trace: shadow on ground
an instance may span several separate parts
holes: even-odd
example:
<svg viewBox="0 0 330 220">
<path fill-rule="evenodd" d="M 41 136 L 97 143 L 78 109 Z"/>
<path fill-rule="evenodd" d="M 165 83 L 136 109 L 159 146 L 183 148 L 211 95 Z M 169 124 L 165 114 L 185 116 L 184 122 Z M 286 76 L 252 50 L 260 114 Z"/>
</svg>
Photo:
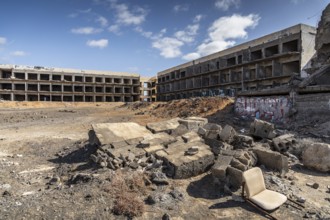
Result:
<svg viewBox="0 0 330 220">
<path fill-rule="evenodd" d="M 213 178 L 211 174 L 208 174 L 200 179 L 192 182 L 190 183 L 189 184 L 187 188 L 187 193 L 191 196 L 195 198 L 213 199 L 217 199 L 223 197 L 224 193 L 221 191 L 217 185 L 213 183 Z"/>
</svg>

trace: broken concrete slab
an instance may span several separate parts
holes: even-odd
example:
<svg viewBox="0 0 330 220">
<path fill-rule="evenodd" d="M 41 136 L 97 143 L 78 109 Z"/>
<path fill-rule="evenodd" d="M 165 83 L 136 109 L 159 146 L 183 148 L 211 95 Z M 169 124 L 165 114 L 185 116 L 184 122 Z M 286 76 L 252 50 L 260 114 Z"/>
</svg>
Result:
<svg viewBox="0 0 330 220">
<path fill-rule="evenodd" d="M 276 134 L 274 130 L 275 129 L 274 124 L 261 120 L 255 119 L 254 122 L 251 123 L 250 128 L 250 134 L 255 137 L 270 139 L 271 139 L 275 138 Z"/>
<path fill-rule="evenodd" d="M 304 166 L 305 166 L 312 169 L 323 172 L 329 172 L 330 170 L 330 145 L 325 143 L 314 143 L 308 146 L 307 146 L 302 155 L 302 159 Z"/>
<path fill-rule="evenodd" d="M 182 134 L 182 138 L 186 143 L 189 142 L 196 142 L 198 141 L 203 142 L 203 140 L 195 131 L 191 131 L 187 133 L 183 135 Z"/>
<path fill-rule="evenodd" d="M 233 146 L 224 142 L 220 141 L 214 139 L 204 138 L 205 143 L 211 147 L 212 151 L 215 155 L 219 155 L 223 150 L 232 150 L 233 148 Z"/>
<path fill-rule="evenodd" d="M 265 166 L 265 167 L 279 171 L 283 174 L 287 173 L 288 171 L 288 158 L 278 152 L 273 151 L 265 149 L 259 148 L 254 148 L 253 151 L 257 156 L 258 162 L 260 164 Z"/>
<path fill-rule="evenodd" d="M 175 129 L 181 124 L 178 121 L 181 119 L 179 118 L 173 118 L 173 119 L 165 121 L 157 122 L 148 123 L 146 127 L 153 133 L 165 132 L 170 134 L 172 129 L 173 130 Z"/>
<path fill-rule="evenodd" d="M 142 150 L 145 150 L 147 154 L 154 153 L 160 150 L 161 150 L 165 149 L 163 145 L 161 144 L 157 144 L 159 145 L 154 145 L 142 148 L 144 149 Z"/>
<path fill-rule="evenodd" d="M 186 126 L 188 129 L 188 130 L 197 132 L 200 127 L 202 127 L 208 123 L 208 119 L 199 117 L 189 117 L 185 119 L 179 119 L 179 123 Z"/>
<path fill-rule="evenodd" d="M 108 144 L 119 142 L 124 142 L 133 140 L 137 138 L 142 138 L 147 135 L 152 134 L 144 127 L 139 125 L 139 124 L 131 122 L 127 122 L 123 123 L 108 123 L 92 124 L 92 127 L 93 131 L 90 136 L 90 140 L 89 140 L 91 144 L 103 145 Z"/>
<path fill-rule="evenodd" d="M 145 136 L 143 140 L 138 144 L 138 147 L 147 147 L 155 145 L 166 145 L 170 144 L 174 142 L 176 142 L 176 138 L 172 136 L 167 133 L 163 132 L 159 132 L 161 133 L 152 134 Z"/>
<path fill-rule="evenodd" d="M 233 141 L 236 134 L 236 132 L 234 128 L 228 125 L 226 125 L 221 131 L 219 135 L 220 140 L 221 140 L 230 144 Z"/>
<path fill-rule="evenodd" d="M 166 171 L 167 175 L 176 179 L 180 179 L 192 177 L 204 172 L 214 163 L 214 156 L 209 147 L 201 142 L 190 142 L 186 143 L 174 143 L 168 146 L 168 149 L 162 150 L 155 153 L 157 158 L 162 159 L 167 166 L 167 170 Z M 186 155 L 185 153 L 188 149 L 194 147 L 198 147 L 198 153 L 191 155 Z"/>
<path fill-rule="evenodd" d="M 112 149 L 110 153 L 112 158 L 119 158 L 123 160 L 125 160 L 128 156 L 131 153 L 135 155 L 135 157 L 139 158 L 143 157 L 146 153 L 146 151 L 141 148 L 136 147 L 132 145 L 128 145 L 122 148 Z"/>
<path fill-rule="evenodd" d="M 181 124 L 178 126 L 178 127 L 173 130 L 172 129 L 171 135 L 175 137 L 180 136 L 190 131 L 188 129 L 185 125 Z"/>
</svg>

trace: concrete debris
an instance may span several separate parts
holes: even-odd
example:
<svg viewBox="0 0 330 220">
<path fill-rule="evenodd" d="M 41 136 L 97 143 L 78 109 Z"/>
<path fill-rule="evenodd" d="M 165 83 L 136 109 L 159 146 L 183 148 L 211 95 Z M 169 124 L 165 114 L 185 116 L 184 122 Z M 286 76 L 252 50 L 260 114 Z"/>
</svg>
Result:
<svg viewBox="0 0 330 220">
<path fill-rule="evenodd" d="M 253 147 L 254 143 L 254 142 L 253 138 L 249 136 L 243 135 L 237 134 L 239 135 L 235 135 L 233 139 L 232 144 L 234 147 L 234 149 L 242 149 L 249 148 Z"/>
<path fill-rule="evenodd" d="M 186 143 L 189 142 L 199 142 L 197 141 L 203 142 L 203 140 L 195 131 L 191 131 L 187 133 L 183 135 L 182 134 L 182 138 Z"/>
<path fill-rule="evenodd" d="M 168 149 L 159 151 L 155 153 L 158 158 L 162 159 L 166 165 L 166 174 L 171 177 L 175 179 L 180 179 L 192 177 L 202 173 L 206 171 L 214 162 L 214 155 L 210 149 L 209 146 L 201 142 L 189 142 L 187 143 L 174 143 L 168 146 Z M 192 147 L 198 146 L 198 153 L 191 155 L 185 155 L 187 150 Z"/>
<path fill-rule="evenodd" d="M 236 132 L 234 128 L 228 125 L 226 125 L 221 131 L 219 135 L 220 140 L 221 140 L 230 144 L 232 141 L 233 143 L 234 138 L 236 134 Z"/>
<path fill-rule="evenodd" d="M 276 134 L 274 130 L 275 129 L 274 124 L 261 120 L 255 119 L 254 122 L 251 123 L 250 130 L 250 134 L 255 137 L 268 139 L 272 139 L 275 138 Z"/>
<path fill-rule="evenodd" d="M 281 153 L 287 152 L 288 151 L 294 147 L 294 146 L 297 142 L 297 140 L 295 139 L 293 134 L 286 134 L 279 136 L 273 139 L 272 142 L 273 149 Z"/>
<path fill-rule="evenodd" d="M 180 125 L 179 120 L 179 118 L 173 118 L 173 119 L 165 121 L 160 122 L 156 122 L 148 123 L 146 127 L 153 133 L 165 132 L 170 134 L 172 130 L 174 130 Z"/>
<path fill-rule="evenodd" d="M 323 172 L 329 172 L 330 170 L 330 146 L 329 144 L 321 143 L 313 143 L 308 146 L 305 149 L 302 154 L 302 161 L 304 165 L 305 166 L 312 169 Z"/>
<path fill-rule="evenodd" d="M 197 132 L 200 127 L 202 127 L 208 123 L 208 119 L 199 117 L 189 117 L 185 119 L 179 119 L 178 122 L 183 125 L 185 125 L 188 129 L 188 130 Z"/>
<path fill-rule="evenodd" d="M 270 169 L 273 169 L 278 171 L 282 173 L 280 174 L 284 174 L 288 172 L 288 158 L 280 153 L 265 149 L 261 148 L 255 148 L 254 147 L 253 152 L 257 155 L 258 163 L 261 164 Z"/>
</svg>

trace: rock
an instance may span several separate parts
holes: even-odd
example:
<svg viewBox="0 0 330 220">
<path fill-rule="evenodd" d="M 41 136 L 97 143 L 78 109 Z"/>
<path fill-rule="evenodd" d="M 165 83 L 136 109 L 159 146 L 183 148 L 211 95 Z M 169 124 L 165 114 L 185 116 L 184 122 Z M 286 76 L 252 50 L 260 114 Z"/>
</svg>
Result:
<svg viewBox="0 0 330 220">
<path fill-rule="evenodd" d="M 69 183 L 71 184 L 86 183 L 92 180 L 93 179 L 91 175 L 89 174 L 81 173 L 79 173 L 74 175 L 70 178 Z"/>
<path fill-rule="evenodd" d="M 226 125 L 221 131 L 219 135 L 220 140 L 221 140 L 230 144 L 233 141 L 236 134 L 236 132 L 234 128 L 228 125 Z"/>
<path fill-rule="evenodd" d="M 252 137 L 244 135 L 235 135 L 232 143 L 231 144 L 233 145 L 234 149 L 240 149 L 249 148 L 253 146 L 254 142 Z"/>
<path fill-rule="evenodd" d="M 282 153 L 289 151 L 297 142 L 293 134 L 285 134 L 280 136 L 279 136 L 275 138 L 272 140 L 272 144 L 274 149 L 275 150 Z"/>
<path fill-rule="evenodd" d="M 201 142 L 190 142 L 188 143 L 174 143 L 169 145 L 166 151 L 162 150 L 155 153 L 158 158 L 163 160 L 166 167 L 166 174 L 171 177 L 178 179 L 188 178 L 202 173 L 206 171 L 214 162 L 214 156 L 209 147 Z M 194 147 L 197 146 L 199 150 L 197 154 L 189 156 L 184 156 L 186 151 L 191 147 Z"/>
<path fill-rule="evenodd" d="M 139 166 L 139 164 L 135 162 L 131 162 L 129 165 L 129 167 L 133 169 L 137 169 Z"/>
<path fill-rule="evenodd" d="M 89 140 L 90 144 L 96 144 L 100 146 L 103 145 L 121 142 L 124 142 L 132 140 L 137 138 L 141 139 L 145 136 L 149 135 L 151 133 L 145 127 L 141 126 L 136 123 L 130 122 L 123 122 L 121 123 L 108 123 L 92 124 L 92 126 L 93 130 L 89 132 Z"/>
<path fill-rule="evenodd" d="M 131 162 L 135 159 L 135 155 L 133 153 L 129 152 L 127 158 L 126 156 L 127 161 Z"/>
<path fill-rule="evenodd" d="M 179 191 L 176 189 L 173 190 L 168 193 L 176 200 L 182 201 L 184 198 L 183 194 Z"/>
<path fill-rule="evenodd" d="M 307 200 L 303 197 L 298 197 L 297 200 L 297 202 L 301 203 L 305 203 L 306 201 Z"/>
<path fill-rule="evenodd" d="M 227 177 L 229 185 L 233 188 L 236 189 L 240 188 L 242 183 L 242 171 L 230 166 L 228 166 L 227 171 Z"/>
<path fill-rule="evenodd" d="M 201 141 L 202 143 L 203 139 L 194 131 L 191 131 L 187 133 L 183 135 L 182 134 L 182 138 L 186 143 L 188 142 L 192 142 Z"/>
<path fill-rule="evenodd" d="M 54 176 L 54 177 L 50 179 L 49 184 L 51 185 L 55 185 L 60 183 L 61 182 L 60 177 L 56 176 Z"/>
<path fill-rule="evenodd" d="M 167 178 L 165 174 L 161 172 L 156 172 L 152 173 L 151 177 L 151 181 L 157 185 L 168 185 L 169 183 Z"/>
<path fill-rule="evenodd" d="M 200 136 L 204 137 L 206 135 L 207 131 L 207 130 L 201 127 L 200 127 L 197 132 Z"/>
<path fill-rule="evenodd" d="M 146 127 L 153 133 L 165 132 L 170 134 L 172 130 L 176 129 L 180 124 L 179 123 L 179 118 L 175 118 L 170 120 L 160 122 L 156 122 L 148 123 Z"/>
<path fill-rule="evenodd" d="M 172 136 L 167 133 L 163 132 L 159 132 L 159 133 L 149 135 L 144 137 L 144 138 L 138 145 L 138 147 L 143 147 L 141 148 L 157 145 L 165 145 L 165 146 L 172 143 L 176 141 L 176 138 Z"/>
<path fill-rule="evenodd" d="M 197 132 L 200 127 L 202 127 L 208 123 L 208 119 L 199 117 L 189 117 L 185 119 L 179 119 L 179 123 L 185 125 L 188 129 L 188 130 Z"/>
<path fill-rule="evenodd" d="M 266 167 L 270 169 L 274 169 L 281 172 L 283 174 L 287 173 L 288 171 L 288 158 L 280 153 L 265 149 L 261 148 L 254 148 L 253 151 L 257 156 L 258 162 L 258 164 L 264 165 Z"/>
<path fill-rule="evenodd" d="M 313 143 L 308 146 L 305 149 L 302 154 L 302 163 L 307 167 L 318 171 L 325 172 L 329 172 L 330 170 L 330 146 L 329 144 L 321 143 Z"/>
<path fill-rule="evenodd" d="M 251 123 L 250 130 L 250 134 L 253 136 L 261 138 L 272 139 L 276 136 L 276 134 L 274 130 L 275 129 L 273 124 L 268 122 L 256 119 Z"/>
<path fill-rule="evenodd" d="M 185 155 L 187 155 L 191 156 L 197 154 L 199 152 L 199 148 L 197 146 L 193 146 L 189 148 L 185 151 Z"/>
<path fill-rule="evenodd" d="M 170 216 L 166 213 L 162 216 L 162 220 L 170 220 Z"/>
<path fill-rule="evenodd" d="M 9 191 L 5 190 L 2 195 L 3 197 L 7 197 L 12 196 L 12 195 Z"/>
<path fill-rule="evenodd" d="M 318 183 L 314 183 L 312 186 L 312 188 L 317 189 L 319 188 L 319 184 Z"/>
<path fill-rule="evenodd" d="M 1 186 L 0 184 L 0 189 L 9 190 L 11 189 L 11 185 L 9 184 L 2 184 Z"/>
</svg>

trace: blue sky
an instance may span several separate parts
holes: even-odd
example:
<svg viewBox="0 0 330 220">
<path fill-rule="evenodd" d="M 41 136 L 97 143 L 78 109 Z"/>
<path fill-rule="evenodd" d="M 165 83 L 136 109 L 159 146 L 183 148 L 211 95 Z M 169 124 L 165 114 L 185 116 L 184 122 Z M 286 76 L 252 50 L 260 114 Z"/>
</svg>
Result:
<svg viewBox="0 0 330 220">
<path fill-rule="evenodd" d="M 144 76 L 153 76 L 160 71 L 185 62 L 282 29 L 301 23 L 317 26 L 322 11 L 330 1 L 326 0 L 141 0 L 137 1 L 119 0 L 2 0 L 0 4 L 0 64 L 12 64 L 83 69 L 106 70 L 139 73 Z"/>
</svg>

